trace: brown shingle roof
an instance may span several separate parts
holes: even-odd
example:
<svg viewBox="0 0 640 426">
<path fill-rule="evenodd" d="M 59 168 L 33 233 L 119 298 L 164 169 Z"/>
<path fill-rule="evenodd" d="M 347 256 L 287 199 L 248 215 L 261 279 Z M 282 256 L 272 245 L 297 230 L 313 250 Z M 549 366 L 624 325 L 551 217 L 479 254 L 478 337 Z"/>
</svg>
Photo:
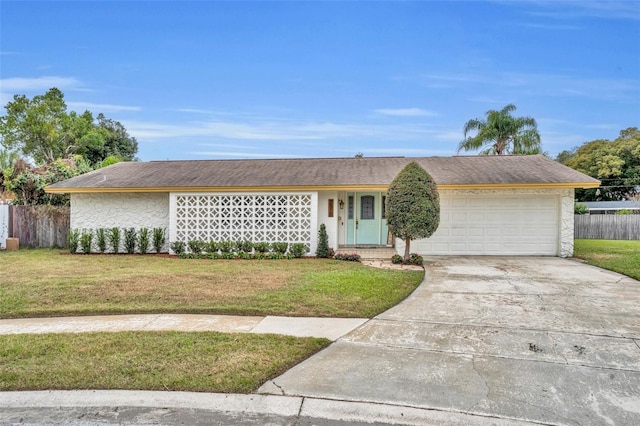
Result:
<svg viewBox="0 0 640 426">
<path fill-rule="evenodd" d="M 458 186 L 538 186 L 596 187 L 599 181 L 542 156 L 457 156 L 452 157 L 418 157 L 313 158 L 291 159 L 232 160 L 199 160 L 144 162 L 123 162 L 51 185 L 46 190 L 50 192 L 66 192 L 139 191 L 216 189 L 221 190 L 260 188 L 313 188 L 386 187 L 403 167 L 411 161 L 416 161 L 430 173 L 439 187 Z"/>
</svg>

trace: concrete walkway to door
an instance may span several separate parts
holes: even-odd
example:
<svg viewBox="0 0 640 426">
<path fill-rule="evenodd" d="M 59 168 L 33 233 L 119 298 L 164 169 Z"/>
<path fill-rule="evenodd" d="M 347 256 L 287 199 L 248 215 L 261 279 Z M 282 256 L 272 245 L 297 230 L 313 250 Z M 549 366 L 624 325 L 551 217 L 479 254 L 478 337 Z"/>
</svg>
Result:
<svg viewBox="0 0 640 426">
<path fill-rule="evenodd" d="M 427 259 L 425 282 L 404 302 L 363 325 L 316 355 L 260 388 L 258 393 L 341 401 L 387 404 L 476 417 L 490 423 L 513 421 L 569 425 L 606 424 L 625 425 L 640 424 L 640 281 L 574 261 L 557 258 L 455 257 L 433 257 Z"/>
</svg>

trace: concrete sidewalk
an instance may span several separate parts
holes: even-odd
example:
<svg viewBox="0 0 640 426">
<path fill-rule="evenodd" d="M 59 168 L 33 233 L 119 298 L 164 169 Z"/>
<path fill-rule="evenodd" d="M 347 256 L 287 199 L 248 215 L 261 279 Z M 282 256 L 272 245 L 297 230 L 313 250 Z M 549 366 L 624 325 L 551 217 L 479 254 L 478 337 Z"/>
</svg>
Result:
<svg viewBox="0 0 640 426">
<path fill-rule="evenodd" d="M 513 420 L 387 404 L 333 400 L 293 396 L 196 393 L 185 392 L 131 391 L 60 391 L 0 392 L 0 424 L 57 425 L 102 425 L 106 424 L 133 425 L 265 425 L 310 426 L 371 425 L 397 425 L 510 426 L 520 426 L 532 424 Z"/>
<path fill-rule="evenodd" d="M 149 314 L 147 315 L 125 315 L 43 318 L 11 319 L 0 320 L 0 334 L 28 334 L 139 331 L 213 331 L 233 333 L 246 333 L 279 334 L 300 337 L 320 337 L 335 341 L 369 320 L 365 318 L 335 318 L 260 316 L 193 315 L 189 314 Z"/>
</svg>

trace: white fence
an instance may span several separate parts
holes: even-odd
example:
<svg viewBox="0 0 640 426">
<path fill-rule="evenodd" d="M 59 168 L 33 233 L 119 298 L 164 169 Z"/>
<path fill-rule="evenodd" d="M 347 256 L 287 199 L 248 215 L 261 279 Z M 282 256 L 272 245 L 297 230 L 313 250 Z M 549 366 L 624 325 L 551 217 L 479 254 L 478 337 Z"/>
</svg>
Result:
<svg viewBox="0 0 640 426">
<path fill-rule="evenodd" d="M 6 240 L 9 236 L 9 205 L 0 204 L 0 246 L 1 250 L 6 248 Z"/>
</svg>

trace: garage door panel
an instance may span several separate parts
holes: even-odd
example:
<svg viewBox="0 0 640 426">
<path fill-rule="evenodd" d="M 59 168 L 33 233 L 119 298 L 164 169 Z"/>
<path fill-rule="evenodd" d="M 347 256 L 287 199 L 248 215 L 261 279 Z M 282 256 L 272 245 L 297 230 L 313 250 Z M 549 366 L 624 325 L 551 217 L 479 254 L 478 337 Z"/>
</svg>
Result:
<svg viewBox="0 0 640 426">
<path fill-rule="evenodd" d="M 417 251 L 422 254 L 518 255 L 557 255 L 559 234 L 559 198 L 552 196 L 520 196 L 508 197 L 475 195 L 477 196 L 441 196 L 441 219 L 439 228 L 430 238 L 414 242 Z"/>
</svg>

